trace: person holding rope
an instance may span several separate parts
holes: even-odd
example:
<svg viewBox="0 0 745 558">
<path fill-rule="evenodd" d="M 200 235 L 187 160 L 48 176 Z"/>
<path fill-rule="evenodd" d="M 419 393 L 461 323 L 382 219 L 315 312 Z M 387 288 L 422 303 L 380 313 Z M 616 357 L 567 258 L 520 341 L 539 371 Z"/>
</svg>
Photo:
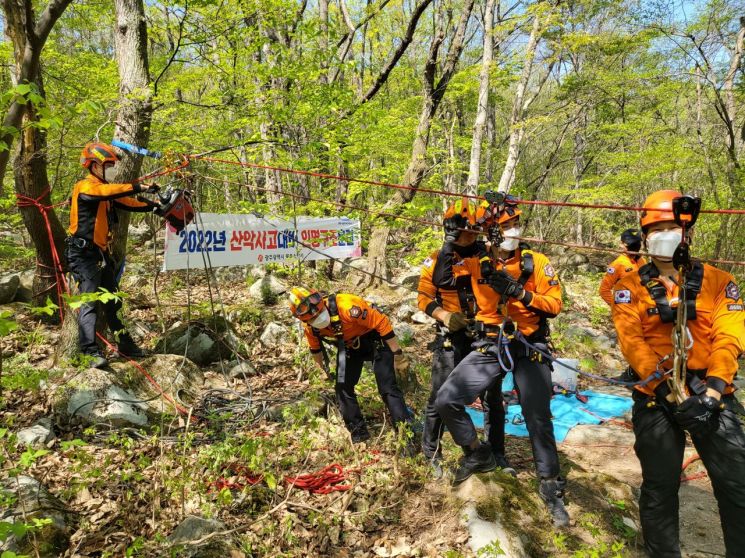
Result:
<svg viewBox="0 0 745 558">
<path fill-rule="evenodd" d="M 485 250 L 483 243 L 477 241 L 481 226 L 491 224 L 485 220 L 485 209 L 464 198 L 458 200 L 445 211 L 443 218 L 445 241 L 453 244 L 453 276 L 454 286 L 439 287 L 433 283 L 433 274 L 440 250 L 431 254 L 423 263 L 418 288 L 418 308 L 437 320 L 431 374 L 431 390 L 425 413 L 422 441 L 423 454 L 431 464 L 436 478 L 442 477 L 440 440 L 444 431 L 442 420 L 435 407 L 437 393 L 451 372 L 471 350 L 475 334 L 473 327 L 477 308 L 470 275 L 462 260 L 474 257 Z M 494 410 L 494 417 L 501 411 L 501 420 L 496 420 L 493 447 L 498 466 L 511 473 L 515 473 L 504 456 L 504 406 L 500 403 Z M 501 424 L 501 438 L 496 432 Z"/>
<path fill-rule="evenodd" d="M 735 412 L 742 409 L 734 397 L 733 379 L 738 369 L 737 357 L 745 350 L 745 313 L 739 288 L 731 274 L 694 260 L 686 267 L 680 263 L 680 246 L 687 247 L 692 232 L 676 212 L 683 197 L 678 191 L 662 190 L 647 196 L 640 220 L 643 239 L 652 261 L 624 278 L 616 286 L 612 308 L 620 347 L 627 361 L 642 380 L 675 369 L 675 358 L 682 355 L 687 364 L 682 370 L 685 386 L 677 386 L 673 375 L 636 386 L 634 392 L 633 423 L 636 440 L 634 448 L 642 468 L 642 483 L 639 504 L 641 523 L 647 552 L 654 557 L 680 557 L 678 495 L 687 431 L 708 473 L 718 504 L 727 557 L 745 557 L 745 434 Z M 691 339 L 678 347 L 672 337 L 678 328 L 687 328 L 682 337 Z M 678 323 L 681 314 L 688 319 L 682 324 Z M 672 395 L 682 393 L 682 401 Z"/>
<path fill-rule="evenodd" d="M 116 222 L 116 209 L 137 212 L 152 212 L 153 204 L 133 199 L 132 194 L 158 192 L 157 184 L 148 186 L 139 183 L 117 184 L 109 182 L 112 170 L 119 157 L 112 146 L 101 143 L 89 143 L 84 147 L 80 159 L 81 165 L 88 170 L 89 175 L 75 184 L 71 197 L 70 222 L 65 251 L 68 267 L 78 285 L 80 294 L 95 293 L 102 287 L 112 293 L 119 290 L 118 277 L 120 270 L 111 257 L 109 249 L 113 241 L 111 225 Z M 87 302 L 80 307 L 78 318 L 80 352 L 92 359 L 91 366 L 95 368 L 105 367 L 108 363 L 96 341 L 97 302 Z M 103 304 L 104 313 L 107 324 L 117 341 L 117 351 L 123 356 L 135 358 L 145 356 L 145 351 L 136 344 L 126 329 L 119 315 L 122 307 L 121 301 L 118 297 Z"/>
<path fill-rule="evenodd" d="M 497 216 L 503 240 L 490 246 L 488 254 L 463 260 L 463 265 L 470 274 L 473 291 L 479 308 L 476 318 L 481 339 L 453 371 L 438 392 L 435 407 L 457 444 L 462 447 L 464 455 L 454 477 L 454 483 L 460 483 L 475 473 L 493 470 L 499 465 L 493 451 L 503 437 L 504 414 L 498 410 L 502 402 L 502 379 L 508 371 L 513 370 L 515 384 L 530 438 L 535 464 L 540 480 L 540 493 L 556 526 L 567 526 L 570 520 L 562 498 L 566 482 L 561 476 L 550 408 L 552 393 L 551 370 L 545 356 L 529 348 L 517 338 L 518 333 L 544 352 L 548 351 L 550 330 L 547 319 L 557 315 L 562 309 L 561 289 L 556 272 L 544 254 L 519 248 L 521 210 L 510 199 Z M 448 241 L 440 252 L 434 276 L 434 283 L 442 287 L 455 285 L 454 264 L 455 245 Z M 485 427 L 487 442 L 481 441 L 465 408 L 484 392 L 488 408 Z"/>
<path fill-rule="evenodd" d="M 410 416 L 395 375 L 404 376 L 408 370 L 409 362 L 397 340 L 389 318 L 362 298 L 354 294 L 338 293 L 323 297 L 318 291 L 295 286 L 290 290 L 289 299 L 290 309 L 294 317 L 303 322 L 305 335 L 313 358 L 319 367 L 332 377 L 328 356 L 323 343 L 332 342 L 337 348 L 335 388 L 339 410 L 355 444 L 371 438 L 360 408 L 355 391 L 365 361 L 371 361 L 379 393 L 391 416 L 393 424 L 398 428 L 408 427 Z M 410 442 L 407 446 L 407 452 L 411 453 Z"/>
</svg>

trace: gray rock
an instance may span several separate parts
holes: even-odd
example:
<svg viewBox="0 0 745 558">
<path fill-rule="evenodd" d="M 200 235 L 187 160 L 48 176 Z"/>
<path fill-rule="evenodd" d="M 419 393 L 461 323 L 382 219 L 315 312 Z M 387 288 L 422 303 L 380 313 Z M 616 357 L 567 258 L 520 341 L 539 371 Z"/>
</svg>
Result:
<svg viewBox="0 0 745 558">
<path fill-rule="evenodd" d="M 594 273 L 598 271 L 599 271 L 598 267 L 592 264 L 588 263 L 579 264 L 576 268 L 578 272 L 587 273 Z"/>
<path fill-rule="evenodd" d="M 32 524 L 33 519 L 46 519 L 52 521 L 33 532 L 33 536 L 27 535 L 18 539 L 13 534 L 0 546 L 0 550 L 21 554 L 39 556 L 43 558 L 50 558 L 63 555 L 69 546 L 70 538 L 77 518 L 75 513 L 67 509 L 64 504 L 34 478 L 24 475 L 9 478 L 2 483 L 6 491 L 16 498 L 12 508 L 4 507 L 0 520 L 11 523 L 15 521 L 25 521 Z"/>
<path fill-rule="evenodd" d="M 417 288 L 419 281 L 421 272 L 419 268 L 413 268 L 408 272 L 403 274 L 395 278 L 394 280 L 397 284 L 402 285 L 408 288 Z"/>
<path fill-rule="evenodd" d="M 16 435 L 18 445 L 37 447 L 44 446 L 56 438 L 52 428 L 52 421 L 48 418 L 43 418 L 31 427 L 25 428 L 17 432 Z"/>
<path fill-rule="evenodd" d="M 427 325 L 433 325 L 436 321 L 425 313 L 426 312 L 418 311 L 411 316 L 411 321 L 415 323 Z"/>
<path fill-rule="evenodd" d="M 230 368 L 229 377 L 234 378 L 242 379 L 245 377 L 251 377 L 256 375 L 257 371 L 252 364 L 251 365 L 248 361 L 244 361 Z"/>
<path fill-rule="evenodd" d="M 291 338 L 290 333 L 285 327 L 278 323 L 274 322 L 270 322 L 263 331 L 260 337 L 260 342 L 268 347 L 278 346 L 287 343 Z"/>
<path fill-rule="evenodd" d="M 273 275 L 265 275 L 264 277 L 254 283 L 249 289 L 249 295 L 253 298 L 262 298 L 262 289 L 267 289 L 274 295 L 279 295 L 289 290 L 286 284 Z"/>
<path fill-rule="evenodd" d="M 223 267 L 215 269 L 215 275 L 219 282 L 242 282 L 246 280 L 247 274 L 247 266 L 231 266 L 229 267 Z"/>
<path fill-rule="evenodd" d="M 393 324 L 393 328 L 396 335 L 399 340 L 408 339 L 413 339 L 416 333 L 413 327 L 407 324 L 403 323 L 395 322 Z"/>
<path fill-rule="evenodd" d="M 364 295 L 364 299 L 368 302 L 376 305 L 380 309 L 385 308 L 387 305 L 386 300 L 380 296 L 372 293 Z"/>
<path fill-rule="evenodd" d="M 150 228 L 143 221 L 139 226 L 135 226 L 132 224 L 129 225 L 128 230 L 128 238 L 135 244 L 140 244 L 147 240 L 149 240 L 152 238 L 153 234 Z"/>
<path fill-rule="evenodd" d="M 257 265 L 253 266 L 249 266 L 248 271 L 248 276 L 249 276 L 255 279 L 259 279 L 263 278 L 266 274 L 266 270 L 265 266 L 261 265 Z"/>
<path fill-rule="evenodd" d="M 170 354 L 184 356 L 198 365 L 205 365 L 221 359 L 232 359 L 240 344 L 232 324 L 217 314 L 204 321 L 181 324 L 177 327 L 171 328 L 164 338 L 160 340 L 155 349 L 155 353 Z"/>
<path fill-rule="evenodd" d="M 566 260 L 566 263 L 568 266 L 577 267 L 583 264 L 589 263 L 589 259 L 585 254 L 575 253 L 568 256 Z"/>
<path fill-rule="evenodd" d="M 200 544 L 196 545 L 187 545 L 214 533 L 219 533 L 228 529 L 226 525 L 220 521 L 193 516 L 188 516 L 171 534 L 167 539 L 173 545 L 186 545 L 183 552 L 178 555 L 193 558 L 227 558 L 236 547 L 230 535 L 224 534 L 217 534 Z"/>
<path fill-rule="evenodd" d="M 20 274 L 16 273 L 0 276 L 0 305 L 9 303 L 14 300 L 20 284 Z"/>
<path fill-rule="evenodd" d="M 419 311 L 417 308 L 409 304 L 403 304 L 397 309 L 395 316 L 398 320 L 407 320 L 411 318 L 415 314 Z"/>
<path fill-rule="evenodd" d="M 113 374 L 97 369 L 90 369 L 86 373 L 83 381 L 77 384 L 69 383 L 56 403 L 55 407 L 62 417 L 70 420 L 78 418 L 87 423 L 101 423 L 110 424 L 116 427 L 140 427 L 148 425 L 148 418 L 145 405 L 135 393 L 115 384 Z"/>
<path fill-rule="evenodd" d="M 15 302 L 31 302 L 33 297 L 33 289 L 35 274 L 34 269 L 22 271 L 19 275 L 20 282 L 15 295 Z"/>
</svg>

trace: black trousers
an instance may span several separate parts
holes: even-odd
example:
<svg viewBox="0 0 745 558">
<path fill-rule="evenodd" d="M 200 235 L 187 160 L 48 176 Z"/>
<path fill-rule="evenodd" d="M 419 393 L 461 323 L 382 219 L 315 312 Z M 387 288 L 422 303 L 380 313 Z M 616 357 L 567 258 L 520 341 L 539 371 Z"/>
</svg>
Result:
<svg viewBox="0 0 745 558">
<path fill-rule="evenodd" d="M 364 361 L 370 361 L 373 365 L 373 369 L 379 393 L 391 416 L 394 425 L 409 421 L 410 417 L 401 391 L 397 383 L 393 363 L 393 355 L 386 343 L 382 341 L 376 332 L 371 332 L 359 338 L 360 342 L 359 347 L 355 349 L 346 348 L 346 367 L 344 383 L 336 383 L 337 402 L 345 424 L 352 435 L 352 439 L 356 441 L 368 438 L 369 433 L 356 396 L 355 388 L 361 376 Z"/>
<path fill-rule="evenodd" d="M 503 406 L 500 414 L 503 372 L 495 352 L 496 345 L 488 344 L 470 353 L 453 371 L 439 390 L 435 403 L 435 407 L 458 445 L 469 446 L 477 437 L 477 432 L 464 407 L 472 402 L 481 394 L 486 393 L 485 401 L 488 407 L 486 435 L 491 444 L 503 444 L 504 414 Z M 547 364 L 531 360 L 526 353 L 522 344 L 514 342 L 509 346 L 515 362 L 513 373 L 516 388 L 530 438 L 537 474 L 544 479 L 559 476 L 559 462 L 551 417 L 550 402 L 552 394 L 551 371 Z"/>
<path fill-rule="evenodd" d="M 69 268 L 78 284 L 78 289 L 80 294 L 97 292 L 100 286 L 111 292 L 118 291 L 117 271 L 111 258 L 96 247 L 83 249 L 68 245 L 65 252 Z M 96 326 L 97 302 L 84 303 L 79 310 L 78 318 L 80 351 L 85 354 L 93 354 L 99 351 L 96 341 Z M 121 300 L 111 300 L 103 305 L 104 313 L 108 327 L 114 335 L 125 333 L 125 327 L 119 316 L 122 305 Z"/>
<path fill-rule="evenodd" d="M 641 523 L 647 551 L 651 557 L 676 558 L 681 556 L 679 541 L 679 486 L 686 439 L 685 433 L 674 420 L 669 410 L 661 405 L 647 407 L 648 397 L 635 390 L 634 396 L 633 423 L 636 438 L 635 450 L 642 467 L 642 483 L 639 505 Z M 718 430 L 712 434 L 691 436 L 692 441 L 709 475 L 718 504 L 727 558 L 745 558 L 745 435 L 737 415 L 729 409 L 721 413 Z M 708 530 L 717 528 L 714 524 L 700 526 Z M 723 401 L 731 404 L 732 396 L 724 396 Z"/>
<path fill-rule="evenodd" d="M 435 338 L 431 373 L 431 389 L 424 415 L 424 425 L 422 439 L 423 454 L 430 459 L 434 456 L 441 454 L 440 442 L 444 429 L 442 420 L 435 407 L 435 401 L 440 388 L 453 370 L 471 350 L 472 338 L 466 335 L 464 331 L 459 331 L 450 334 L 446 337 L 438 334 Z"/>
</svg>

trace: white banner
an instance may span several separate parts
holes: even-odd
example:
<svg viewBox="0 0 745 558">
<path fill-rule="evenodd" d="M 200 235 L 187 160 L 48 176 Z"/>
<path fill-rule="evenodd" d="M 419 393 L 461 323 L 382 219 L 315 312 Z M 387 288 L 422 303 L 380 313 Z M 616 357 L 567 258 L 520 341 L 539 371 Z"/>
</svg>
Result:
<svg viewBox="0 0 745 558">
<path fill-rule="evenodd" d="M 296 221 L 258 217 L 246 214 L 227 214 L 199 213 L 194 221 L 184 230 L 177 234 L 169 225 L 166 233 L 163 270 L 232 266 L 278 262 L 292 259 L 309 260 L 358 257 L 362 255 L 360 222 L 343 217 L 316 218 L 312 217 L 298 217 Z"/>
</svg>

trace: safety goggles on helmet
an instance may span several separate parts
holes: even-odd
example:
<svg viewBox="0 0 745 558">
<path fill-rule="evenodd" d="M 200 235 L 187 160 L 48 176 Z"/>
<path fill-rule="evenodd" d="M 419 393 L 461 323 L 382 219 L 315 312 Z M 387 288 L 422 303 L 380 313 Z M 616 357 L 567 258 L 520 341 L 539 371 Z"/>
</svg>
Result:
<svg viewBox="0 0 745 558">
<path fill-rule="evenodd" d="M 119 157 L 112 146 L 101 143 L 88 143 L 81 152 L 80 163 L 83 167 L 88 168 L 95 162 L 103 164 L 113 164 L 119 161 Z"/>
<path fill-rule="evenodd" d="M 500 213 L 498 219 L 498 223 L 502 224 L 522 214 L 522 210 L 519 209 L 518 205 L 518 198 L 508 194 L 505 198 L 503 210 Z"/>
</svg>

